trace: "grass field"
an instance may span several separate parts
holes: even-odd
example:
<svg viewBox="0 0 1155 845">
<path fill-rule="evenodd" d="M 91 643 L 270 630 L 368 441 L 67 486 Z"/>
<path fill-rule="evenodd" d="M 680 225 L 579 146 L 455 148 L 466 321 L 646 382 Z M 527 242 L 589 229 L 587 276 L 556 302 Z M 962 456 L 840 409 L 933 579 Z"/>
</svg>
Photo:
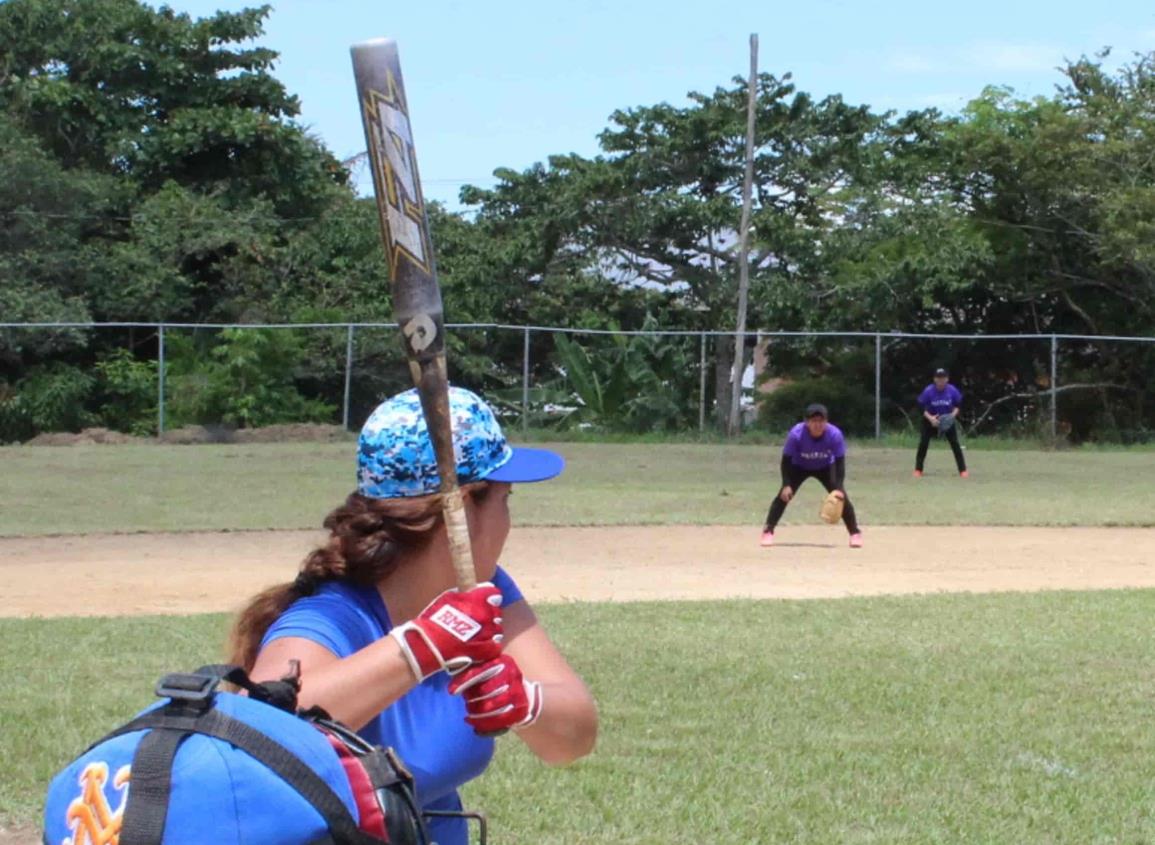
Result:
<svg viewBox="0 0 1155 845">
<path fill-rule="evenodd" d="M 467 789 L 466 800 L 490 815 L 495 843 L 901 843 L 1134 843 L 1155 841 L 1155 732 L 1151 731 L 1155 591 L 794 601 L 599 606 L 578 604 L 544 607 L 544 621 L 591 685 L 601 704 L 602 733 L 596 754 L 573 768 L 547 771 L 506 738 L 490 773 Z M 5 666 L 5 694 L 0 700 L 0 759 L 10 761 L 0 782 L 0 818 L 9 823 L 34 824 L 44 782 L 64 760 L 149 701 L 156 677 L 171 669 L 192 668 L 223 635 L 227 621 L 221 616 L 87 620 L 0 620 L 0 665 Z"/>
<path fill-rule="evenodd" d="M 602 733 L 596 754 L 567 770 L 546 770 L 508 738 L 489 773 L 466 790 L 467 802 L 490 815 L 494 843 L 1073 843 L 1155 842 L 1155 733 L 1149 727 L 1155 696 L 1155 591 L 1118 591 L 793 601 L 548 605 L 539 609 L 554 637 L 592 686 L 601 706 Z M 294 444 L 271 446 L 0 448 L 0 535 L 133 531 L 312 527 L 352 486 L 351 446 Z M 0 621 L 0 761 L 0 825 L 35 826 L 46 779 L 70 757 L 149 702 L 157 676 L 218 659 L 228 619 L 203 616 Z M 866 524 L 1154 525 L 1149 502 L 1155 455 L 1150 449 L 1055 452 L 970 449 L 973 478 L 959 481 L 944 448 L 932 453 L 926 479 L 910 479 L 911 449 L 854 448 L 850 461 L 850 489 Z M 776 478 L 776 447 L 761 445 L 556 443 L 570 462 L 565 476 L 514 497 L 515 520 L 523 524 L 740 524 L 760 520 Z M 794 508 L 787 517 L 812 522 L 814 514 Z"/>
<path fill-rule="evenodd" d="M 354 487 L 353 445 L 280 444 L 235 446 L 3 447 L 0 456 L 0 535 L 149 531 L 311 528 Z M 928 460 L 928 476 L 920 481 L 911 479 L 912 450 L 853 448 L 848 463 L 848 488 L 865 524 L 941 524 L 1155 526 L 1155 511 L 1150 506 L 1155 454 L 1151 449 L 1048 452 L 1014 450 L 968 451 L 973 477 L 964 482 L 955 477 L 950 452 L 938 444 Z M 778 482 L 778 447 L 752 445 L 555 443 L 570 462 L 564 476 L 514 497 L 514 519 L 525 525 L 657 524 L 752 524 L 762 520 L 771 492 Z M 814 517 L 789 509 L 786 522 Z"/>
</svg>

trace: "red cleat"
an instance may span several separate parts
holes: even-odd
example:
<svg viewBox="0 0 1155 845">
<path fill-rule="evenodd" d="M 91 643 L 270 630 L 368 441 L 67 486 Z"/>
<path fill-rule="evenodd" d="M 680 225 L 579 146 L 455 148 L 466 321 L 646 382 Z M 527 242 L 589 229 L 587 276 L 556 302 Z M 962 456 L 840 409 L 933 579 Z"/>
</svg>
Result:
<svg viewBox="0 0 1155 845">
<path fill-rule="evenodd" d="M 915 469 L 912 474 L 914 478 L 923 478 L 923 471 L 921 470 Z"/>
<path fill-rule="evenodd" d="M 863 548 L 863 536 L 861 532 L 850 535 L 849 546 L 852 548 Z"/>
<path fill-rule="evenodd" d="M 964 479 L 969 478 L 969 472 L 966 470 L 964 470 L 959 473 L 960 477 Z"/>
<path fill-rule="evenodd" d="M 774 544 L 774 532 L 766 530 L 762 533 L 759 545 L 762 547 L 772 547 Z"/>
</svg>

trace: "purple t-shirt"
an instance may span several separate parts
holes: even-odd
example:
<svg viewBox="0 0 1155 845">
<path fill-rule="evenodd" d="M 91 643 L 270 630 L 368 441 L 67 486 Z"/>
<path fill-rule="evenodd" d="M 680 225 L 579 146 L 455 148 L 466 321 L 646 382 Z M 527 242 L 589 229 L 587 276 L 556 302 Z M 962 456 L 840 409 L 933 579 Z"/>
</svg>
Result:
<svg viewBox="0 0 1155 845">
<path fill-rule="evenodd" d="M 962 405 L 963 394 L 952 384 L 948 383 L 943 390 L 939 391 L 935 385 L 931 382 L 918 397 L 918 404 L 924 411 L 935 415 L 948 414 Z"/>
<path fill-rule="evenodd" d="M 783 454 L 790 457 L 793 465 L 805 470 L 821 470 L 833 464 L 837 458 L 845 457 L 846 447 L 844 436 L 840 429 L 831 423 L 827 423 L 822 437 L 815 439 L 810 433 L 805 422 L 795 425 L 788 434 L 783 449 Z"/>
</svg>

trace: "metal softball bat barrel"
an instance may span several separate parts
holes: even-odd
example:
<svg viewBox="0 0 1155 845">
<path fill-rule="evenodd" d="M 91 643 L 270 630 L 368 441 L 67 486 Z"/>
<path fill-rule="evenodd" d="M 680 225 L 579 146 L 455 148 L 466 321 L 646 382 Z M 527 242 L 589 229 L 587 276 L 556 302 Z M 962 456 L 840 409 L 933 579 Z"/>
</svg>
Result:
<svg viewBox="0 0 1155 845">
<path fill-rule="evenodd" d="M 445 522 L 459 590 L 471 589 L 476 581 L 462 496 L 458 485 L 452 435 L 452 420 L 449 403 L 444 318 L 433 247 L 418 170 L 409 112 L 396 41 L 381 38 L 354 45 L 351 50 L 357 90 L 389 273 L 394 317 L 400 329 L 413 381 L 418 391 L 429 434 L 434 447 L 445 505 Z"/>
</svg>

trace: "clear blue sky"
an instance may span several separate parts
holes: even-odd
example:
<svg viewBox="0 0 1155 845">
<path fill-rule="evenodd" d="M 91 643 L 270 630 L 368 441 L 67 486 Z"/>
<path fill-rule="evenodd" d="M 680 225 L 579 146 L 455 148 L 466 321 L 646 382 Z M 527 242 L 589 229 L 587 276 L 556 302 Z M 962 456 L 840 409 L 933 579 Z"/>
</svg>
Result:
<svg viewBox="0 0 1155 845">
<path fill-rule="evenodd" d="M 1094 2 L 1063 0 L 972 0 L 962 3 L 843 0 L 780 3 L 737 0 L 715 5 L 701 0 L 428 0 L 408 3 L 373 0 L 274 0 L 263 44 L 282 54 L 275 74 L 302 100 L 302 121 L 342 159 L 364 149 L 348 52 L 351 43 L 382 35 L 398 39 L 412 112 L 414 134 L 426 195 L 454 206 L 461 183 L 492 184 L 492 170 L 504 166 L 522 169 L 555 153 L 595 154 L 596 138 L 614 109 L 665 101 L 681 105 L 688 90 L 711 90 L 748 70 L 748 34 L 759 33 L 761 70 L 794 73 L 796 85 L 819 98 L 832 93 L 885 110 L 935 106 L 953 111 L 988 84 L 1008 84 L 1025 96 L 1050 93 L 1060 78 L 1055 68 L 1062 61 L 1112 45 L 1115 59 L 1155 48 L 1155 5 L 1137 0 Z M 238 0 L 171 0 L 170 7 L 198 16 L 260 4 Z"/>
</svg>

